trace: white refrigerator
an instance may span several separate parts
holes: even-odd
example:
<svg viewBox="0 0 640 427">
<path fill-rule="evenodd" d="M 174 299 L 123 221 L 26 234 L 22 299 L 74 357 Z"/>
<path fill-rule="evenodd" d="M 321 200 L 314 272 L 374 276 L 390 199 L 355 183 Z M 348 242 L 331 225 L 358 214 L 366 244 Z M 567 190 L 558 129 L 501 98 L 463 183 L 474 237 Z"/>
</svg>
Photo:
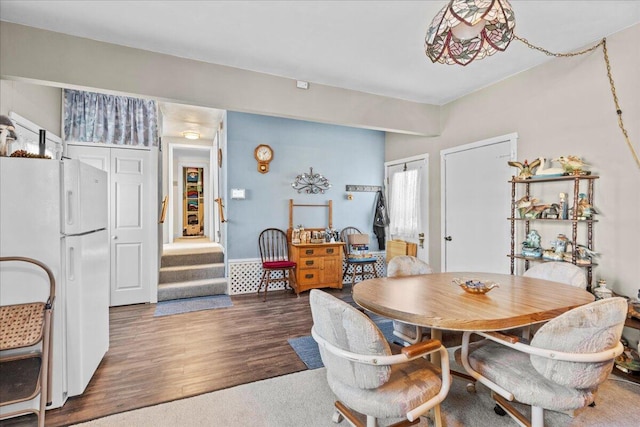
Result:
<svg viewBox="0 0 640 427">
<path fill-rule="evenodd" d="M 68 397 L 82 394 L 108 349 L 109 343 L 109 290 L 108 191 L 107 173 L 77 160 L 54 160 L 1 157 L 0 162 L 0 256 L 24 256 L 42 261 L 53 271 L 56 283 L 53 321 L 52 384 L 51 408 L 62 406 Z M 47 293 L 48 279 L 42 271 L 13 263 L 1 263 L 0 268 L 0 303 L 4 305 L 30 301 L 37 292 Z M 0 408 L 4 414 L 24 406 L 33 406 L 34 401 Z"/>
</svg>

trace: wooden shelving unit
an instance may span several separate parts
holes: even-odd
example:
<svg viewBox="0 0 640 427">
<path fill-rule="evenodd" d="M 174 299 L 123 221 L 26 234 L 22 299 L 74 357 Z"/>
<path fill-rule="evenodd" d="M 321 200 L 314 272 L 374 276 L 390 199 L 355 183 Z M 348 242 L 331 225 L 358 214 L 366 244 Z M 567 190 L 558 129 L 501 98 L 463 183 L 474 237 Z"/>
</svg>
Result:
<svg viewBox="0 0 640 427">
<path fill-rule="evenodd" d="M 202 168 L 185 168 L 184 185 L 184 205 L 183 209 L 184 215 L 183 222 L 186 236 L 200 235 L 202 232 L 203 221 L 204 203 L 202 181 Z"/>
<path fill-rule="evenodd" d="M 510 273 L 515 275 L 515 260 L 521 260 L 525 263 L 524 268 L 528 270 L 530 262 L 555 262 L 542 258 L 524 256 L 516 252 L 516 224 L 520 222 L 524 223 L 524 236 L 529 235 L 531 223 L 561 223 L 571 227 L 570 240 L 572 249 L 571 258 L 572 263 L 586 269 L 588 285 L 592 286 L 593 272 L 593 267 L 598 265 L 592 262 L 589 264 L 577 263 L 577 245 L 582 244 L 592 251 L 593 247 L 593 224 L 598 221 L 594 219 L 579 219 L 577 215 L 581 183 L 587 183 L 586 197 L 589 204 L 593 205 L 594 193 L 594 181 L 600 177 L 593 175 L 581 175 L 577 176 L 564 176 L 548 178 L 525 179 L 511 178 L 511 214 L 509 220 L 511 224 L 510 259 Z M 521 218 L 516 216 L 516 197 L 531 196 L 530 186 L 553 182 L 565 182 L 573 187 L 573 195 L 571 215 L 568 219 L 546 218 Z M 584 234 L 579 233 L 579 227 L 585 227 Z M 518 187 L 523 187 L 519 195 Z M 578 241 L 579 236 L 585 240 Z"/>
</svg>

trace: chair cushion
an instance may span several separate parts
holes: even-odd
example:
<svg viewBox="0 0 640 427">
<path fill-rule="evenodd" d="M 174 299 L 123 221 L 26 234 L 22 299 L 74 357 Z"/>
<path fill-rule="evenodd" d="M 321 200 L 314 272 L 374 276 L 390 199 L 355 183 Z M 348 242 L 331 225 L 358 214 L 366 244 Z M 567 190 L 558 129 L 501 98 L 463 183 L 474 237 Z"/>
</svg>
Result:
<svg viewBox="0 0 640 427">
<path fill-rule="evenodd" d="M 292 268 L 296 267 L 296 263 L 295 262 L 283 260 L 284 261 L 275 261 L 265 262 L 262 264 L 263 268 L 268 269 L 277 269 L 288 268 Z"/>
<path fill-rule="evenodd" d="M 374 263 L 376 262 L 376 258 L 372 257 L 369 257 L 365 258 L 349 258 L 346 260 L 350 263 Z"/>
<path fill-rule="evenodd" d="M 512 393 L 517 401 L 530 405 L 558 411 L 566 411 L 580 408 L 592 403 L 595 397 L 594 391 L 589 389 L 578 389 L 561 385 L 542 376 L 532 365 L 528 354 L 517 351 L 488 340 L 485 340 L 470 344 L 469 362 L 472 368 L 484 376 Z M 456 354 L 456 360 L 459 360 L 459 350 Z"/>
<path fill-rule="evenodd" d="M 582 306 L 567 312 L 551 320 L 538 330 L 531 342 L 532 346 L 557 351 L 577 353 L 594 353 L 615 347 L 620 339 L 627 311 L 627 302 L 622 298 L 608 298 Z M 570 387 L 583 388 L 592 388 L 604 381 L 611 371 L 613 366 L 613 361 L 598 363 L 584 363 L 560 361 L 531 355 L 531 362 L 534 368 L 545 377 L 553 381 Z"/>
<path fill-rule="evenodd" d="M 409 363 L 397 365 L 392 365 L 389 380 L 378 388 L 372 389 L 362 389 L 351 386 L 344 382 L 341 377 L 327 370 L 327 379 L 330 387 L 339 400 L 355 411 L 381 418 L 397 418 L 406 416 L 406 413 L 437 394 L 441 386 L 441 381 L 436 368 L 424 359 L 417 359 Z"/>
</svg>

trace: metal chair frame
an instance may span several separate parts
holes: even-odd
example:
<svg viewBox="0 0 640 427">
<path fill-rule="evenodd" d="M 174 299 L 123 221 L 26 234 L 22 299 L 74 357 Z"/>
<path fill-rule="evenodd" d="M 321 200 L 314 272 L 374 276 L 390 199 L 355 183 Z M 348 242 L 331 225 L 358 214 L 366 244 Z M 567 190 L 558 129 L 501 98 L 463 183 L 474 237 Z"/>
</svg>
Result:
<svg viewBox="0 0 640 427">
<path fill-rule="evenodd" d="M 37 260 L 25 257 L 0 257 L 0 262 L 18 262 L 32 264 L 44 270 L 49 280 L 49 295 L 46 301 L 31 300 L 18 304 L 0 305 L 0 350 L 26 349 L 38 344 L 38 350 L 20 354 L 14 354 L 0 358 L 0 365 L 5 365 L 6 371 L 0 379 L 0 407 L 39 398 L 38 408 L 26 408 L 4 413 L 0 419 L 11 418 L 15 416 L 31 413 L 36 414 L 38 427 L 44 427 L 46 406 L 52 403 L 48 400 L 51 396 L 51 355 L 52 347 L 51 332 L 53 305 L 55 297 L 55 278 L 49 267 Z M 10 285 L 3 282 L 2 286 Z"/>
</svg>

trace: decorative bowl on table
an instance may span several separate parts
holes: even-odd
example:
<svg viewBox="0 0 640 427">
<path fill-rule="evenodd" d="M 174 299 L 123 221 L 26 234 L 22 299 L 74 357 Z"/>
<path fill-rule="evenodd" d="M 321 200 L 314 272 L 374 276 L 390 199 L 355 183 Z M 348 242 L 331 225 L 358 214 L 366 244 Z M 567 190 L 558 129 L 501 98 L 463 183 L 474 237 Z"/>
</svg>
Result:
<svg viewBox="0 0 640 427">
<path fill-rule="evenodd" d="M 480 279 L 454 278 L 453 282 L 465 290 L 466 292 L 474 294 L 484 294 L 488 292 L 492 289 L 499 286 L 499 284 L 491 281 L 481 281 Z"/>
</svg>

